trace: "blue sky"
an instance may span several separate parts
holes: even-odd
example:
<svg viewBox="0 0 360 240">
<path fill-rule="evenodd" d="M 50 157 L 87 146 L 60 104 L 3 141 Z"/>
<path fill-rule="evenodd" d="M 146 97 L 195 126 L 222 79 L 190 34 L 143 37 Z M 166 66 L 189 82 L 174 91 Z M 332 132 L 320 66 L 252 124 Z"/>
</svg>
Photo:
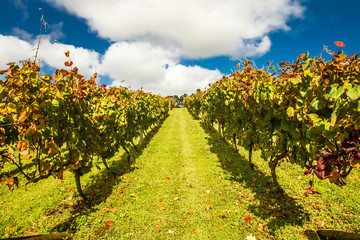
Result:
<svg viewBox="0 0 360 240">
<path fill-rule="evenodd" d="M 43 9 L 44 18 L 48 25 L 43 33 L 39 54 L 42 72 L 52 74 L 56 68 L 64 68 L 63 63 L 66 59 L 63 53 L 69 49 L 74 63 L 87 78 L 95 72 L 99 73 L 99 82 L 114 86 L 123 85 L 136 89 L 141 87 L 156 94 L 170 95 L 196 92 L 198 88 L 203 89 L 210 83 L 234 71 L 237 61 L 229 59 L 241 59 L 246 57 L 255 61 L 256 66 L 261 67 L 269 60 L 276 64 L 282 61 L 294 61 L 298 55 L 309 51 L 311 56 L 318 56 L 325 45 L 335 52 L 339 49 L 332 42 L 337 41 L 344 41 L 346 54 L 358 53 L 360 49 L 360 1 L 348 0 L 339 1 L 329 0 L 190 0 L 102 0 L 0 0 L 2 8 L 0 19 L 0 68 L 5 70 L 7 62 L 33 58 L 39 35 L 41 12 L 39 8 Z M 323 57 L 330 58 L 324 52 Z"/>
</svg>

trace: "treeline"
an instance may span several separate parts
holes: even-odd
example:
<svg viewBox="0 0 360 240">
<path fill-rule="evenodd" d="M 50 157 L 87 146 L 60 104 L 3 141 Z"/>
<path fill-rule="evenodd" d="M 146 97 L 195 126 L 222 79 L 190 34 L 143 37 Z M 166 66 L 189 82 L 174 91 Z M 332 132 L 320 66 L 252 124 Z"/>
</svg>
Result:
<svg viewBox="0 0 360 240">
<path fill-rule="evenodd" d="M 360 168 L 359 140 L 360 134 L 360 61 L 357 53 L 347 57 L 342 50 L 332 54 L 333 58 L 327 62 L 321 58 L 309 57 L 308 53 L 298 56 L 295 63 L 281 62 L 278 67 L 267 65 L 266 69 L 259 69 L 252 65 L 250 61 L 244 60 L 238 64 L 239 70 L 225 77 L 210 85 L 208 89 L 193 95 L 187 98 L 185 104 L 190 113 L 199 118 L 206 124 L 213 126 L 214 122 L 219 124 L 219 135 L 232 140 L 235 145 L 239 144 L 249 151 L 249 162 L 252 167 L 251 157 L 253 150 L 259 150 L 263 159 L 268 162 L 273 180 L 279 190 L 281 190 L 276 175 L 275 171 L 280 161 L 286 160 L 294 164 L 298 164 L 307 169 L 304 174 L 307 175 L 313 172 L 320 179 L 327 179 L 338 185 L 343 185 L 345 177 L 350 173 L 353 168 Z M 307 190 L 306 195 L 316 193 L 310 180 L 310 186 Z"/>
<path fill-rule="evenodd" d="M 80 181 L 80 176 L 89 171 L 100 159 L 108 169 L 107 160 L 113 156 L 121 147 L 129 154 L 128 147 L 134 144 L 135 139 L 142 136 L 144 131 L 158 124 L 168 116 L 168 112 L 174 105 L 174 101 L 170 98 L 165 98 L 145 92 L 141 90 L 132 91 L 124 87 L 107 87 L 96 83 L 96 73 L 88 80 L 78 73 L 78 69 L 72 65 L 68 52 L 64 53 L 69 60 L 65 63 L 68 69 L 57 69 L 54 75 L 39 75 L 40 68 L 37 63 L 24 60 L 20 66 L 14 63 L 9 63 L 7 69 L 0 72 L 6 79 L 0 81 L 0 173 L 8 163 L 24 176 L 28 182 L 35 182 L 51 176 L 62 179 L 65 171 L 73 171 L 75 178 L 78 192 L 83 199 L 87 200 L 82 191 Z M 0 180 L 12 190 L 19 180 L 17 176 L 8 175 Z"/>
</svg>

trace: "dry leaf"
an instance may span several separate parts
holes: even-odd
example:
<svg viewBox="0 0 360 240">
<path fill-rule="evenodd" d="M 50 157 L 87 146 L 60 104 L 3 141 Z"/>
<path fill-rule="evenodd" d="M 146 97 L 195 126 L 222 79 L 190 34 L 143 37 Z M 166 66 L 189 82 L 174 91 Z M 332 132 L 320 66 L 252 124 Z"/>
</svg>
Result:
<svg viewBox="0 0 360 240">
<path fill-rule="evenodd" d="M 107 226 L 109 226 L 113 225 L 114 222 L 112 221 L 109 221 L 105 222 L 106 227 Z"/>
<path fill-rule="evenodd" d="M 244 218 L 245 222 L 250 222 L 252 219 L 252 217 L 248 216 Z"/>
</svg>

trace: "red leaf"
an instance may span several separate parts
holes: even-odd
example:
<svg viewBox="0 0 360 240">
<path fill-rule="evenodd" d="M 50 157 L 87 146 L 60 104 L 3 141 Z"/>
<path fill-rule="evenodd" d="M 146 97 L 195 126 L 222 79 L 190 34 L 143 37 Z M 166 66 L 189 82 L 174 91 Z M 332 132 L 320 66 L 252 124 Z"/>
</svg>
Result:
<svg viewBox="0 0 360 240">
<path fill-rule="evenodd" d="M 112 221 L 109 221 L 105 222 L 106 227 L 107 226 L 109 226 L 113 225 L 114 222 Z"/>
<path fill-rule="evenodd" d="M 312 169 L 308 169 L 310 170 L 306 170 L 304 173 L 304 176 L 307 176 L 312 173 Z"/>
<path fill-rule="evenodd" d="M 334 44 L 339 47 L 343 47 L 344 49 L 345 46 L 343 42 L 339 41 L 335 41 Z"/>
<path fill-rule="evenodd" d="M 167 180 L 171 179 L 169 177 L 165 177 L 166 181 Z"/>
<path fill-rule="evenodd" d="M 69 189 L 69 192 L 74 192 L 74 190 L 73 189 Z"/>
<path fill-rule="evenodd" d="M 243 219 L 247 222 L 248 222 L 252 220 L 252 217 L 248 216 Z"/>
</svg>

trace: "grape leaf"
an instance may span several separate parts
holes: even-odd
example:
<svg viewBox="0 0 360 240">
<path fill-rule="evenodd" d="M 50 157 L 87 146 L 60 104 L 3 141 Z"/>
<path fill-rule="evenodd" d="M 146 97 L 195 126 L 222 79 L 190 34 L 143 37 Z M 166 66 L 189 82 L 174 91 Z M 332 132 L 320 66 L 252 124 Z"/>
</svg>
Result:
<svg viewBox="0 0 360 240">
<path fill-rule="evenodd" d="M 355 85 L 351 87 L 349 85 L 346 93 L 349 98 L 354 101 L 358 99 L 360 96 L 360 85 Z"/>
</svg>

